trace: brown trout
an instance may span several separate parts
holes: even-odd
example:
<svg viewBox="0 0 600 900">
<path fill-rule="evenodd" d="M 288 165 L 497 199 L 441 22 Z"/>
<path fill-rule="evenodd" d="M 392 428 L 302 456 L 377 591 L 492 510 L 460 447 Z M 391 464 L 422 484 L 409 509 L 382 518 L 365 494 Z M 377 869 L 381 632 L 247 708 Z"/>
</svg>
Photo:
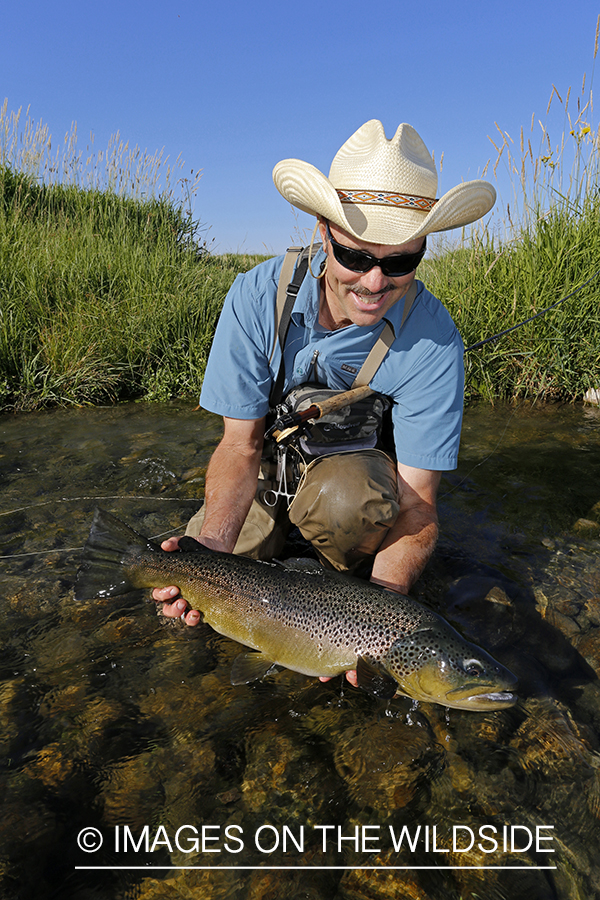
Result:
<svg viewBox="0 0 600 900">
<path fill-rule="evenodd" d="M 161 587 L 178 583 L 183 596 L 202 613 L 204 621 L 221 634 L 253 649 L 235 659 L 230 680 L 237 685 L 262 677 L 276 664 L 310 676 L 332 676 L 356 668 L 359 686 L 384 699 L 399 695 L 456 708 L 485 711 L 514 705 L 516 677 L 484 651 L 466 640 L 442 618 L 412 599 L 356 578 L 323 570 L 316 564 L 308 569 L 299 562 L 267 563 L 207 549 L 191 538 L 181 539 L 182 550 L 167 552 L 108 513 L 96 510 L 77 576 L 75 600 L 115 596 L 134 589 Z"/>
</svg>

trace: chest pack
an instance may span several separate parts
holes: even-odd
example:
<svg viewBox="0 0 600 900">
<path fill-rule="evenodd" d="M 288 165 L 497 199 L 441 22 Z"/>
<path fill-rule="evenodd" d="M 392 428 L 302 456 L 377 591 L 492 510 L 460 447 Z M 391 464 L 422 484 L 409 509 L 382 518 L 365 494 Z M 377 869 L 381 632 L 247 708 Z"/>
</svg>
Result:
<svg viewBox="0 0 600 900">
<path fill-rule="evenodd" d="M 349 391 L 332 390 L 321 384 L 309 383 L 295 387 L 283 398 L 285 375 L 283 352 L 293 310 L 300 287 L 306 275 L 310 261 L 310 249 L 293 247 L 287 251 L 279 278 L 276 302 L 276 320 L 275 337 L 270 357 L 271 361 L 279 344 L 281 351 L 281 363 L 270 394 L 270 423 L 268 436 L 288 434 L 277 427 L 277 422 L 290 421 L 291 416 L 309 409 L 316 404 L 325 408 L 338 407 L 303 422 L 301 428 L 288 429 L 293 435 L 293 439 L 305 455 L 312 457 L 329 453 L 374 448 L 382 435 L 385 414 L 390 407 L 390 399 L 367 388 L 395 339 L 394 327 L 386 320 L 381 334 L 373 346 L 357 375 Z M 417 286 L 414 280 L 405 297 L 401 327 L 406 319 L 416 296 Z M 362 396 L 355 400 L 352 391 Z M 348 403 L 343 402 L 348 393 Z M 364 391 L 355 391 L 363 386 Z"/>
</svg>

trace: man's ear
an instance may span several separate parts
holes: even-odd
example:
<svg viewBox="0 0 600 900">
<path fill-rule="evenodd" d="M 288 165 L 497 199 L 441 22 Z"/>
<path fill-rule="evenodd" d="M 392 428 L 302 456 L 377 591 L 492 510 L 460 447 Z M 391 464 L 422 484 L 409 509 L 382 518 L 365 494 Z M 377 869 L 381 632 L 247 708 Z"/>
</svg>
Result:
<svg viewBox="0 0 600 900">
<path fill-rule="evenodd" d="M 318 230 L 320 235 L 324 250 L 327 250 L 327 242 L 328 244 L 326 229 L 326 221 L 324 217 L 318 215 Z"/>
</svg>

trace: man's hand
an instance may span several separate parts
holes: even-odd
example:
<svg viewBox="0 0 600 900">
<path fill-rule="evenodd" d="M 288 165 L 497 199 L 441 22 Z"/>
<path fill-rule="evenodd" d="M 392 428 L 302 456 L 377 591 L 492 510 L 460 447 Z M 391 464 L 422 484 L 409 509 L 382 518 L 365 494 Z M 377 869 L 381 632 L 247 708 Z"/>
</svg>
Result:
<svg viewBox="0 0 600 900">
<path fill-rule="evenodd" d="M 179 596 L 180 592 L 178 586 L 172 585 L 161 589 L 155 588 L 151 594 L 156 603 L 163 603 L 162 613 L 168 618 L 181 618 L 189 626 L 196 626 L 201 620 L 201 614 L 198 610 L 190 609 L 186 600 Z M 173 537 L 162 542 L 161 548 L 166 551 L 174 551 L 178 549 L 179 543 L 179 537 Z M 206 546 L 216 550 L 223 549 L 219 546 L 215 546 L 217 542 L 208 539 L 197 539 Z"/>
<path fill-rule="evenodd" d="M 210 549 L 229 553 L 233 552 L 239 533 L 255 495 L 265 428 L 265 419 L 243 420 L 224 418 L 224 435 L 212 456 L 207 470 L 205 490 L 205 517 L 201 535 L 195 539 Z M 163 613 L 168 617 L 180 617 L 189 626 L 197 625 L 201 618 L 201 613 L 188 607 L 186 600 L 179 597 L 179 588 L 173 585 L 160 589 L 154 589 L 152 596 L 155 601 L 164 604 Z M 169 538 L 161 544 L 162 550 L 173 551 L 178 548 L 179 538 Z"/>
<path fill-rule="evenodd" d="M 358 687 L 357 676 L 356 670 L 348 670 L 345 674 L 347 679 L 349 683 L 355 687 Z M 322 683 L 331 680 L 331 677 L 325 676 L 320 676 L 319 679 Z"/>
<path fill-rule="evenodd" d="M 154 589 L 152 596 L 155 601 L 163 603 L 162 613 L 167 617 L 172 618 L 180 618 L 189 626 L 195 626 L 201 621 L 201 615 L 199 611 L 193 609 L 189 609 L 188 604 L 182 597 L 170 603 L 168 602 L 179 595 L 179 588 L 175 586 L 171 586 L 161 589 Z"/>
</svg>

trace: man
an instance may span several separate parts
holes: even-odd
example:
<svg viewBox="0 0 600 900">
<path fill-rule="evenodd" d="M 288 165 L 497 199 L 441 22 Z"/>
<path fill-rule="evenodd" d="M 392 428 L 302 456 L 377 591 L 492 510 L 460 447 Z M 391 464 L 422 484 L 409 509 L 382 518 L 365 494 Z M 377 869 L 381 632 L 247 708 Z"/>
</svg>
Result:
<svg viewBox="0 0 600 900">
<path fill-rule="evenodd" d="M 281 161 L 272 173 L 279 192 L 293 205 L 316 216 L 322 247 L 308 263 L 308 272 L 298 290 L 283 348 L 278 345 L 275 300 L 284 258 L 270 260 L 237 279 L 229 293 L 216 332 L 202 391 L 201 406 L 224 417 L 224 433 L 207 470 L 204 508 L 190 522 L 186 531 L 210 548 L 268 559 L 276 556 L 291 524 L 297 524 L 327 566 L 352 571 L 363 559 L 372 560 L 371 581 L 405 594 L 422 572 L 435 547 L 438 531 L 436 495 L 442 471 L 456 467 L 463 406 L 463 345 L 449 314 L 415 277 L 428 234 L 466 225 L 488 212 L 496 201 L 493 187 L 482 180 L 460 184 L 436 201 L 437 173 L 429 152 L 414 128 L 403 123 L 389 141 L 379 120 L 372 120 L 361 127 L 336 154 L 328 178 L 308 163 L 292 159 Z M 300 385 L 348 390 L 372 353 L 380 356 L 367 381 L 377 399 L 390 398 L 394 446 L 382 452 L 380 432 L 362 444 L 342 441 L 328 446 L 294 445 L 303 475 L 292 502 L 272 491 L 273 475 L 263 457 L 267 420 L 275 382 L 283 373 L 284 397 Z M 200 614 L 178 599 L 176 586 L 153 592 L 167 616 L 181 616 L 189 626 L 198 623 Z M 162 543 L 165 550 L 177 549 L 177 537 Z M 290 461 L 280 459 L 279 473 Z"/>
</svg>

